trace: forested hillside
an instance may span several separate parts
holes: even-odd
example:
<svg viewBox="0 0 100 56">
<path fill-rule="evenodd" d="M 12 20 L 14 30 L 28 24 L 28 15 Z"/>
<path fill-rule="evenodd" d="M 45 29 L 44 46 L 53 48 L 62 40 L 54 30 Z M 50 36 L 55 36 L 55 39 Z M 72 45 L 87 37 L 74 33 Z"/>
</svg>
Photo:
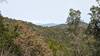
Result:
<svg viewBox="0 0 100 56">
<path fill-rule="evenodd" d="M 75 56 L 80 55 L 90 55 L 92 54 L 91 50 L 93 50 L 90 48 L 93 48 L 93 44 L 95 43 L 95 38 L 94 40 L 93 36 L 85 34 L 86 27 L 85 29 L 84 27 L 86 26 L 79 26 L 77 30 L 77 28 L 73 28 L 70 24 L 70 27 L 62 29 L 61 28 L 45 27 L 35 25 L 31 23 L 18 20 L 14 20 L 6 17 L 0 16 L 0 37 L 1 35 L 0 42 L 0 55 L 3 56 L 70 56 L 77 55 Z M 72 25 L 74 26 L 73 23 Z M 68 24 L 67 26 L 69 26 Z M 89 45 L 91 46 L 88 46 Z"/>
<path fill-rule="evenodd" d="M 50 27 L 44 27 L 37 25 L 36 25 L 32 23 L 19 20 L 17 20 L 10 18 L 2 16 L 2 14 L 0 14 L 0 56 L 100 56 L 100 6 L 92 6 L 90 9 L 91 12 L 88 14 L 91 16 L 89 24 L 82 21 L 81 18 L 81 14 L 80 10 L 76 10 L 72 9 L 69 10 L 69 14 L 67 19 L 66 24 L 63 24 Z M 99 2 L 99 0 L 96 1 Z"/>
</svg>

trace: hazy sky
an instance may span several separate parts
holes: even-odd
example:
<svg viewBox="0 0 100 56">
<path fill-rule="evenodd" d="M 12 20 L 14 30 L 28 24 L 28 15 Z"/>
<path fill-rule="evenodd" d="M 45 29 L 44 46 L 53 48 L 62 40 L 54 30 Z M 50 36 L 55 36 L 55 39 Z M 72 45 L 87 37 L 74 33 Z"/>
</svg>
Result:
<svg viewBox="0 0 100 56">
<path fill-rule="evenodd" d="M 32 22 L 36 24 L 40 24 L 53 23 L 57 23 L 57 24 L 61 23 L 65 23 L 67 16 L 68 18 L 68 13 L 70 8 L 77 9 L 79 9 L 82 13 L 82 20 L 86 21 L 84 22 L 89 22 L 89 17 L 88 13 L 90 12 L 89 10 L 92 5 L 96 5 L 96 4 L 95 0 L 8 0 L 8 1 L 7 5 L 5 2 L 0 4 L 0 10 L 1 10 L 3 15 L 11 18 L 15 18 L 15 19 L 27 21 Z"/>
</svg>

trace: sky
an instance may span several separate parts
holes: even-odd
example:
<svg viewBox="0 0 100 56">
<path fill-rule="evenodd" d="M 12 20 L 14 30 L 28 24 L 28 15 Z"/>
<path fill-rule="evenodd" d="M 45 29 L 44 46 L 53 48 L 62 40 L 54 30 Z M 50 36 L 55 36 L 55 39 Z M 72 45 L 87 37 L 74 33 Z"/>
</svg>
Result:
<svg viewBox="0 0 100 56">
<path fill-rule="evenodd" d="M 0 4 L 0 9 L 3 16 L 8 17 L 14 19 L 26 21 L 31 22 L 35 24 L 43 24 L 54 23 L 58 24 L 65 23 L 68 16 L 69 10 L 71 8 L 75 9 L 76 10 L 80 10 L 82 12 L 81 16 L 81 20 L 83 20 L 85 22 L 89 22 L 89 17 L 91 17 L 87 14 L 90 12 L 90 7 L 93 5 L 97 5 L 95 1 L 96 0 L 8 0 L 8 3 L 5 2 L 1 3 Z"/>
</svg>

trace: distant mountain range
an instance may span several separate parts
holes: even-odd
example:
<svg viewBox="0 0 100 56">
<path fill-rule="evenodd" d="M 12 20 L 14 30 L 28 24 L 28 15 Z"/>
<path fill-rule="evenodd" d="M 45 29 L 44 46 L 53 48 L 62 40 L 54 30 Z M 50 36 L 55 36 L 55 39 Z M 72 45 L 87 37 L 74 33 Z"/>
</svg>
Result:
<svg viewBox="0 0 100 56">
<path fill-rule="evenodd" d="M 64 29 L 68 27 L 68 25 L 66 24 L 60 24 L 51 23 L 47 24 L 44 24 L 40 26 L 46 27 L 59 28 Z M 88 25 L 88 23 L 82 22 L 81 21 L 80 26 L 81 26 L 86 28 Z"/>
<path fill-rule="evenodd" d="M 66 24 L 58 24 L 60 25 L 52 26 L 51 27 L 55 28 L 59 28 L 63 29 L 68 28 L 68 25 Z M 88 23 L 82 22 L 81 21 L 80 26 L 81 26 L 85 28 L 88 27 Z"/>
<path fill-rule="evenodd" d="M 49 23 L 47 24 L 43 24 L 40 26 L 46 27 L 50 27 L 58 25 L 58 24 L 53 23 Z"/>
</svg>

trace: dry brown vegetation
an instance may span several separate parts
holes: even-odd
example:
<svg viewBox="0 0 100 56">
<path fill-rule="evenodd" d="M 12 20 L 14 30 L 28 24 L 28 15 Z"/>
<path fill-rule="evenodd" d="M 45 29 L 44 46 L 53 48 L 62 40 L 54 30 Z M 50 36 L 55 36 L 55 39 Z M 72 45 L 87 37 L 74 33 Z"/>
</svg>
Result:
<svg viewBox="0 0 100 56">
<path fill-rule="evenodd" d="M 52 50 L 48 47 L 48 44 L 44 41 L 42 36 L 41 36 L 35 32 L 34 32 L 29 28 L 30 27 L 26 25 L 21 23 L 22 22 L 18 22 L 18 24 L 17 24 L 19 28 L 19 31 L 23 33 L 19 35 L 21 36 L 18 36 L 15 40 L 15 44 L 17 44 L 21 49 L 23 55 L 21 56 L 53 56 Z"/>
</svg>

